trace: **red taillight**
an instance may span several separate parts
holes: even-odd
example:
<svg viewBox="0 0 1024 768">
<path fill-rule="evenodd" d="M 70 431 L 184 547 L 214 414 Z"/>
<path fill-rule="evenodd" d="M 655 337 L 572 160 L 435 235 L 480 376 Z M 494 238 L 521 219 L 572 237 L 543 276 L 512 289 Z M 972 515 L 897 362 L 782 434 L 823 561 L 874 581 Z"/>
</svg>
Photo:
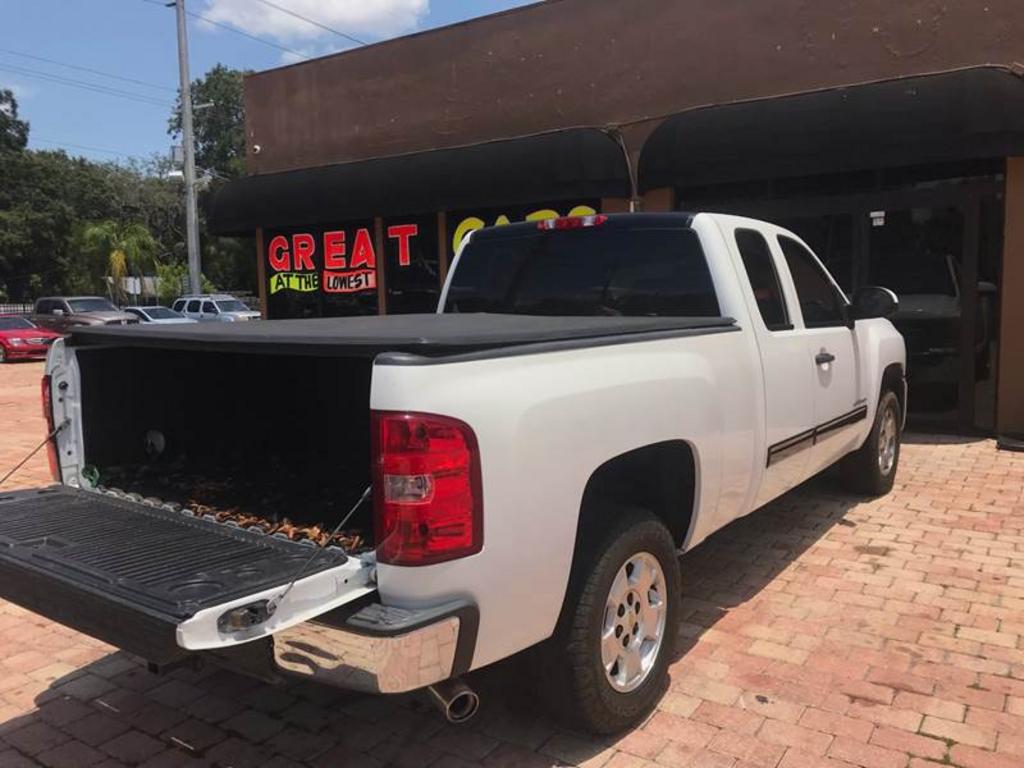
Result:
<svg viewBox="0 0 1024 768">
<path fill-rule="evenodd" d="M 480 551 L 483 543 L 480 457 L 475 435 L 468 425 L 456 419 L 428 414 L 384 412 L 372 412 L 372 442 L 375 528 L 377 560 L 382 563 L 410 566 L 431 564 L 463 557 Z"/>
<path fill-rule="evenodd" d="M 53 432 L 55 424 L 53 412 L 51 379 L 50 375 L 43 375 L 41 382 L 41 399 L 43 415 L 46 422 L 47 435 Z M 47 442 L 47 456 L 51 475 L 55 482 L 61 481 L 57 452 L 56 438 L 52 437 Z"/>
<path fill-rule="evenodd" d="M 537 222 L 537 228 L 546 231 L 579 229 L 603 225 L 607 221 L 608 216 L 604 214 L 592 214 L 594 215 L 574 216 L 570 216 L 547 219 L 543 219 Z"/>
</svg>

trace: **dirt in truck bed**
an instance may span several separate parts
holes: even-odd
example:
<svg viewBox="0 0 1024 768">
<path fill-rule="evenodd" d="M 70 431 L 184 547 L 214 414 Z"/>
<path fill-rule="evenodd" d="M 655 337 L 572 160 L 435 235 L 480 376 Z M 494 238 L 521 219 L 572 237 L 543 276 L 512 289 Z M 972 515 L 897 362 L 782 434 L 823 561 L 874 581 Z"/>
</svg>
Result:
<svg viewBox="0 0 1024 768">
<path fill-rule="evenodd" d="M 332 545 L 341 547 L 351 553 L 370 548 L 367 533 L 360 527 L 348 527 L 331 536 L 333 529 L 361 495 L 362 488 L 339 497 L 337 487 L 307 482 L 301 476 L 278 472 L 265 481 L 225 474 L 214 479 L 174 465 L 143 466 L 109 467 L 99 470 L 97 484 L 101 489 L 118 491 L 177 505 L 193 511 L 196 515 L 210 517 L 222 523 L 235 524 L 244 529 L 257 530 L 269 535 L 282 535 L 293 541 L 307 540 L 322 546 Z"/>
</svg>

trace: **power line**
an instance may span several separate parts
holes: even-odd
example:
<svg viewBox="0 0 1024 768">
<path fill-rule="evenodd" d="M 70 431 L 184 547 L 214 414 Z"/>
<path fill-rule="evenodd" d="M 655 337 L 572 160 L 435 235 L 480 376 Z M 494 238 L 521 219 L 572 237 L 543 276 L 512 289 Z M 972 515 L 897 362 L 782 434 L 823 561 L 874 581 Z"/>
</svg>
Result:
<svg viewBox="0 0 1024 768">
<path fill-rule="evenodd" d="M 134 157 L 133 155 L 110 149 L 105 148 L 60 141 L 42 138 L 32 134 L 29 139 L 33 142 L 39 142 L 64 148 L 70 148 L 103 153 L 129 158 Z"/>
<path fill-rule="evenodd" d="M 347 33 L 339 31 L 322 23 L 309 18 L 287 8 L 281 6 L 269 0 L 258 0 L 263 4 L 321 29 L 332 33 L 336 35 L 359 45 L 367 45 L 368 43 Z"/>
<path fill-rule="evenodd" d="M 309 58 L 300 52 L 269 40 L 243 31 L 232 26 L 215 20 L 202 14 L 186 10 L 187 15 L 246 38 L 291 54 L 303 59 Z M 167 3 L 162 0 L 143 0 L 143 2 L 162 7 L 168 7 Z M 172 2 L 170 7 L 174 7 Z"/>
<path fill-rule="evenodd" d="M 166 108 L 175 106 L 172 102 L 159 100 L 157 98 L 121 90 L 98 84 L 74 79 L 11 65 L 0 65 L 0 71 L 4 71 L 67 86 L 125 99 L 136 102 Z"/>
<path fill-rule="evenodd" d="M 0 48 L 0 52 L 35 60 L 85 72 L 150 88 L 173 92 L 177 93 L 177 89 L 110 73 L 71 63 L 47 58 L 36 55 L 8 49 Z"/>
</svg>

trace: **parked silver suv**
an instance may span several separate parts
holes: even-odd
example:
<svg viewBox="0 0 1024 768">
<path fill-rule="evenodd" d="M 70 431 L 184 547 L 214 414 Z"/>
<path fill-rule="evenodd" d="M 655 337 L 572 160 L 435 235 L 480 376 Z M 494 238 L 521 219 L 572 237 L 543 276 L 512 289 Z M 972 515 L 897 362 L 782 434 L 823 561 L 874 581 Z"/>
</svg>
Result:
<svg viewBox="0 0 1024 768">
<path fill-rule="evenodd" d="M 200 321 L 234 322 L 260 319 L 261 313 L 251 309 L 237 298 L 228 294 L 196 294 L 179 297 L 172 305 L 172 309 L 192 319 Z"/>
</svg>

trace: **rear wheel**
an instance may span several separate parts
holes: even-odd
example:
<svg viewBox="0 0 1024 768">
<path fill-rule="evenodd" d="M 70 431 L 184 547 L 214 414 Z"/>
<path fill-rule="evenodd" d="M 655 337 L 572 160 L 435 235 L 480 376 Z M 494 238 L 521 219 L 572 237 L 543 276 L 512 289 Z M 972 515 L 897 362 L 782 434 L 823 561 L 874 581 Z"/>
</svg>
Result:
<svg viewBox="0 0 1024 768">
<path fill-rule="evenodd" d="M 624 509 L 613 527 L 579 565 L 590 569 L 568 596 L 567 612 L 559 632 L 543 647 L 545 681 L 550 689 L 547 698 L 555 706 L 558 715 L 589 731 L 605 734 L 618 733 L 636 724 L 654 708 L 664 688 L 667 668 L 673 655 L 679 620 L 680 576 L 676 548 L 668 529 L 651 514 Z"/>
<path fill-rule="evenodd" d="M 861 448 L 844 459 L 842 465 L 844 484 L 852 491 L 869 495 L 884 495 L 892 489 L 899 460 L 902 416 L 899 400 L 894 392 L 887 390 L 881 394 L 872 429 Z"/>
<path fill-rule="evenodd" d="M 7 362 L 6 351 L 4 347 L 0 345 L 0 364 Z"/>
</svg>

